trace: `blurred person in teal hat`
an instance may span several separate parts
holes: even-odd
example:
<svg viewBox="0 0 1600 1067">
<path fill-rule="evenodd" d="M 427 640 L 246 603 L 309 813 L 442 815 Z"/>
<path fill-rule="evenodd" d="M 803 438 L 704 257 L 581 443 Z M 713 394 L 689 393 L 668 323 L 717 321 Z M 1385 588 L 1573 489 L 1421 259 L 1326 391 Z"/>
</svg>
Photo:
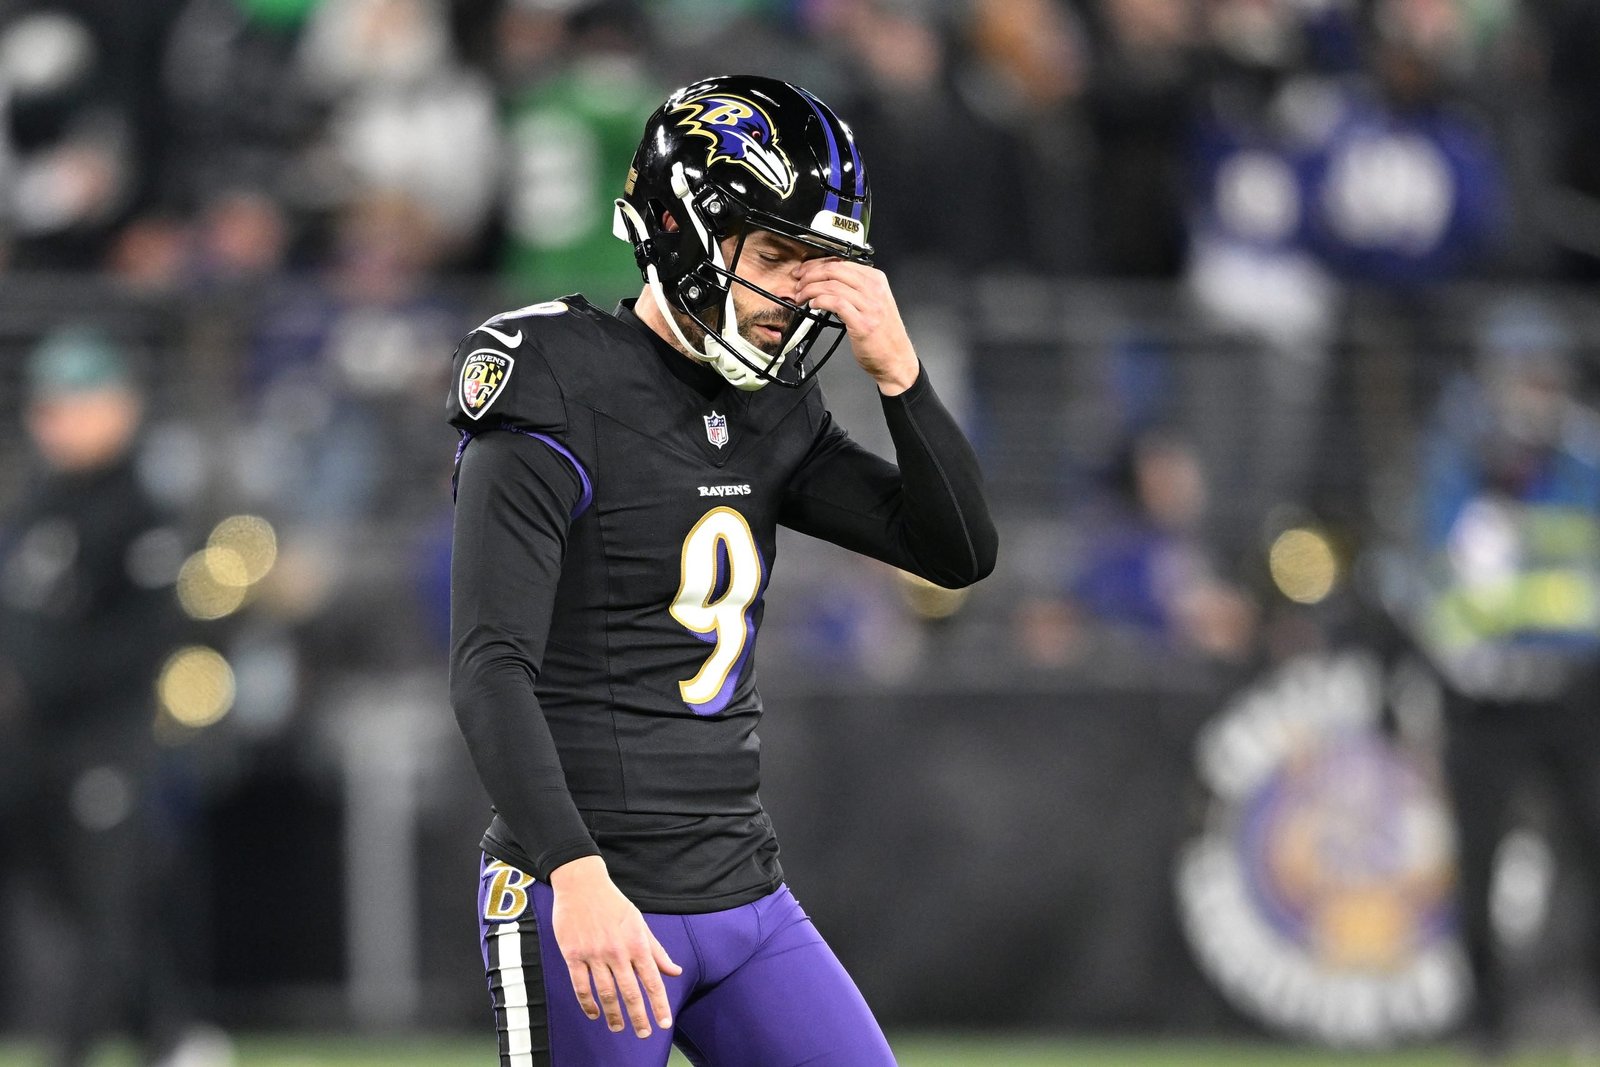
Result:
<svg viewBox="0 0 1600 1067">
<path fill-rule="evenodd" d="M 59 473 L 85 473 L 114 465 L 127 454 L 142 419 L 142 398 L 125 355 L 100 333 L 80 328 L 67 328 L 48 336 L 33 353 L 25 370 L 28 401 L 27 421 L 29 433 L 44 465 Z"/>
<path fill-rule="evenodd" d="M 139 478 L 134 449 L 142 419 L 143 397 L 127 354 L 103 333 L 68 327 L 46 336 L 27 362 L 25 422 L 39 461 L 30 489 L 13 512 L 0 518 L 0 749 L 9 759 L 0 772 L 0 877 L 13 879 L 25 912 L 19 945 L 6 955 L 30 961 L 22 971 L 24 1018 L 49 1041 L 49 1064 L 70 1067 L 86 1063 L 98 1038 L 115 1029 L 136 1038 L 148 1064 L 171 1064 L 184 1038 L 167 938 L 158 932 L 156 893 L 167 855 L 151 803 L 156 775 L 155 692 L 158 673 L 178 640 L 179 621 L 171 586 L 181 559 L 181 539 Z"/>
</svg>

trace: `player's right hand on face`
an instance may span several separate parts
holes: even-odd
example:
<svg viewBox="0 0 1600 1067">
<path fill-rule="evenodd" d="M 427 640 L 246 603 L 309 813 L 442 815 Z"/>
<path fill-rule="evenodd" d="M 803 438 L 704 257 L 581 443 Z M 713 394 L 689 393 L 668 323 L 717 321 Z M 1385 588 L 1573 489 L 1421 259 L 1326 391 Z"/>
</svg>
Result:
<svg viewBox="0 0 1600 1067">
<path fill-rule="evenodd" d="M 591 1020 L 604 1015 L 612 1032 L 622 1032 L 625 1012 L 639 1038 L 651 1036 L 650 1014 L 663 1029 L 671 1026 L 671 1013 L 661 974 L 677 976 L 682 973 L 648 927 L 640 911 L 615 887 L 600 856 L 589 856 L 564 864 L 551 873 L 553 896 L 552 931 L 569 970 L 573 989 L 581 1008 Z"/>
</svg>

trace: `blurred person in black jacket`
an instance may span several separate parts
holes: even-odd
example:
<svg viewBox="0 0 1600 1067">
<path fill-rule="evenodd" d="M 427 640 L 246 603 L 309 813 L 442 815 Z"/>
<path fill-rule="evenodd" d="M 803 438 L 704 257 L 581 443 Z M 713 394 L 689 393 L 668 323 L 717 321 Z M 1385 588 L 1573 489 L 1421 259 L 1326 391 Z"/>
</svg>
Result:
<svg viewBox="0 0 1600 1067">
<path fill-rule="evenodd" d="M 0 747 L 8 753 L 0 796 L 0 871 L 20 878 L 52 946 L 30 973 L 27 999 L 51 1043 L 52 1065 L 83 1064 L 101 1033 L 125 1026 L 140 1040 L 148 1062 L 166 1062 L 180 1035 L 163 938 L 153 936 L 153 885 L 159 853 L 150 834 L 150 797 L 156 762 L 153 716 L 156 677 L 176 638 L 178 623 L 170 583 L 180 551 L 177 535 L 139 480 L 132 451 L 141 421 L 142 399 L 124 356 L 100 335 L 66 329 L 45 339 L 28 364 L 26 425 L 41 465 L 31 491 L 0 527 Z"/>
</svg>

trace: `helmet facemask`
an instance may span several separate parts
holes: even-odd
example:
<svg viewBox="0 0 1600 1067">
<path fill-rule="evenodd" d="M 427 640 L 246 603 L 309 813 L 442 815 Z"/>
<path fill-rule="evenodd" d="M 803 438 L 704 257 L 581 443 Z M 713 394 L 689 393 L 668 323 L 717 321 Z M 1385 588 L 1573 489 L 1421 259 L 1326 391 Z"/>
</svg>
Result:
<svg viewBox="0 0 1600 1067">
<path fill-rule="evenodd" d="M 843 339 L 846 328 L 834 313 L 812 309 L 771 293 L 738 274 L 738 267 L 751 232 L 764 229 L 828 255 L 870 263 L 870 249 L 838 243 L 775 217 L 747 209 L 737 199 L 707 183 L 693 191 L 681 165 L 673 168 L 671 190 L 677 202 L 670 210 L 680 229 L 668 231 L 663 209 L 650 212 L 658 217 L 646 221 L 624 198 L 617 201 L 617 236 L 633 242 L 650 292 L 679 346 L 694 358 L 710 365 L 739 390 L 754 391 L 773 381 L 787 387 L 799 387 L 828 361 Z M 736 285 L 780 309 L 788 316 L 773 353 L 744 337 L 735 299 Z M 699 344 L 692 343 L 682 330 L 674 312 L 683 313 L 703 334 Z M 722 241 L 735 236 L 731 257 L 724 257 Z M 819 358 L 810 358 L 822 342 L 827 342 Z M 684 267 L 663 271 L 663 262 Z"/>
</svg>

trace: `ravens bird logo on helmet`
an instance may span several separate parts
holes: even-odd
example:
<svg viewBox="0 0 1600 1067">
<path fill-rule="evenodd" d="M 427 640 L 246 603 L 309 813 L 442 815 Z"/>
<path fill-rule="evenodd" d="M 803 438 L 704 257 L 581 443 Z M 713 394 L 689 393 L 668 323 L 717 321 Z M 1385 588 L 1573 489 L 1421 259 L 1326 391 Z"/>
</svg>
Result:
<svg viewBox="0 0 1600 1067">
<path fill-rule="evenodd" d="M 730 94 L 712 94 L 688 99 L 674 109 L 674 113 L 685 113 L 678 123 L 690 133 L 707 138 L 712 146 L 706 164 L 708 168 L 722 161 L 743 165 L 784 198 L 788 198 L 795 186 L 795 169 L 787 156 L 779 147 L 771 118 L 755 102 Z"/>
</svg>

